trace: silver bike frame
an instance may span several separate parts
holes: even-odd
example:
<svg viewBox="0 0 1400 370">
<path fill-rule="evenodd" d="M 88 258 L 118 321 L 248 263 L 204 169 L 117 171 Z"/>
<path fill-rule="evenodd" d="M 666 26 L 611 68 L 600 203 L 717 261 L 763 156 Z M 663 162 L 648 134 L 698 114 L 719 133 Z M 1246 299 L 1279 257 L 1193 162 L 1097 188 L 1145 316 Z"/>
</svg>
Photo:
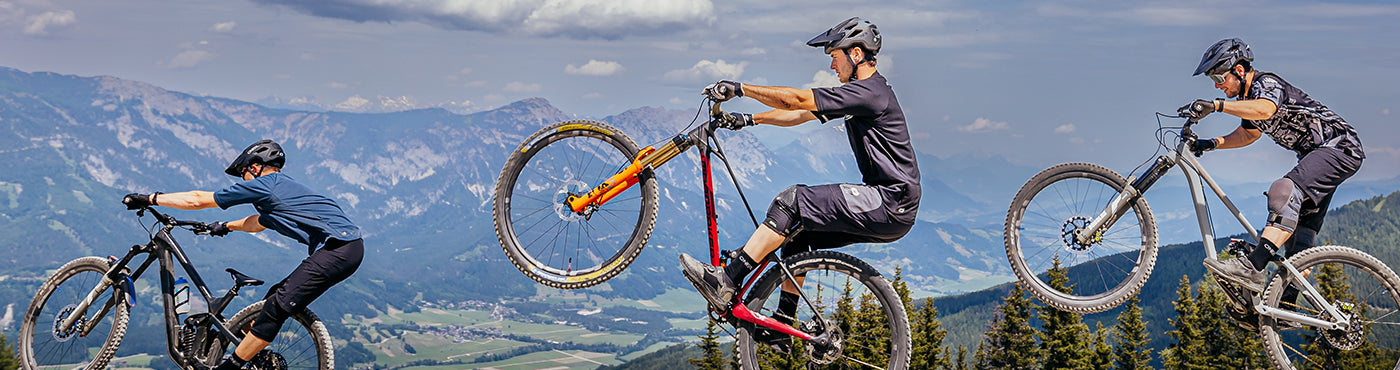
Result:
<svg viewBox="0 0 1400 370">
<path fill-rule="evenodd" d="M 1228 198 L 1195 157 L 1187 154 L 1187 140 L 1183 140 L 1166 155 L 1159 158 L 1157 166 L 1178 166 L 1185 176 L 1191 193 L 1202 238 L 1202 242 L 1207 258 L 1218 259 L 1218 254 L 1203 187 L 1203 183 L 1211 189 L 1216 197 L 1224 204 L 1246 230 L 1253 242 L 1257 245 L 1261 237 L 1258 232 Z M 1312 284 L 1307 284 L 1303 275 L 1293 266 L 1285 260 L 1276 260 L 1280 268 L 1270 279 L 1285 273 L 1293 281 L 1300 282 L 1304 296 L 1330 314 L 1337 321 L 1331 322 L 1268 307 L 1256 299 L 1254 309 L 1261 315 L 1287 320 L 1325 329 L 1341 329 L 1349 326 L 1349 317 L 1344 315 L 1333 305 L 1325 300 Z M 1101 230 L 1114 223 L 1130 208 L 1129 203 L 1133 202 L 1148 189 L 1138 189 L 1133 186 L 1138 178 L 1134 175 L 1128 178 L 1123 191 L 1086 227 L 1076 231 L 1076 239 L 1081 243 L 1092 243 Z M 1154 167 L 1146 172 L 1149 177 L 1153 175 Z"/>
</svg>

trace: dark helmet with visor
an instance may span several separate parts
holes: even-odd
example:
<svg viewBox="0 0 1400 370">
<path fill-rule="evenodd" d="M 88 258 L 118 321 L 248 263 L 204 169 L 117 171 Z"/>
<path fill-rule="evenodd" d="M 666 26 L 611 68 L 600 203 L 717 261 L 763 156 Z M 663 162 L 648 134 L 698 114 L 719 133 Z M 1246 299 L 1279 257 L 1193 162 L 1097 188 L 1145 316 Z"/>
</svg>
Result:
<svg viewBox="0 0 1400 370">
<path fill-rule="evenodd" d="M 224 173 L 239 178 L 250 164 L 260 164 L 280 168 L 284 166 L 285 162 L 285 154 L 279 144 L 271 140 L 265 139 L 254 143 L 242 151 L 238 157 L 233 160 Z"/>
<path fill-rule="evenodd" d="M 1238 38 L 1232 38 L 1218 41 L 1206 51 L 1192 76 L 1204 74 L 1213 75 L 1219 74 L 1233 68 L 1236 64 L 1252 62 L 1254 56 L 1248 45 Z"/>
<path fill-rule="evenodd" d="M 883 40 L 876 26 L 869 21 L 858 17 L 852 17 L 831 28 L 823 33 L 816 36 L 807 42 L 808 46 L 824 48 L 824 53 L 830 53 L 835 50 L 842 50 L 857 46 L 863 47 L 867 55 L 867 60 L 879 52 Z"/>
</svg>

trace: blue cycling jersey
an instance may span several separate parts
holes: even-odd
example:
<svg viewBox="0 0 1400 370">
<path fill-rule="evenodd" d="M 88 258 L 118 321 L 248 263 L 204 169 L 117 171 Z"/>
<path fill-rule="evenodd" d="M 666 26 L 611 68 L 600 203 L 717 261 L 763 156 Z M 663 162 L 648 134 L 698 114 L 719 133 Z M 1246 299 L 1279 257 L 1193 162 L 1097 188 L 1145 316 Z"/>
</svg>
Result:
<svg viewBox="0 0 1400 370">
<path fill-rule="evenodd" d="M 308 255 L 324 245 L 328 239 L 351 241 L 362 238 L 360 230 L 345 214 L 335 201 L 312 191 L 285 174 L 274 172 L 251 180 L 238 183 L 213 193 L 215 202 L 223 210 L 239 204 L 252 204 L 259 214 L 259 224 L 308 246 Z"/>
</svg>

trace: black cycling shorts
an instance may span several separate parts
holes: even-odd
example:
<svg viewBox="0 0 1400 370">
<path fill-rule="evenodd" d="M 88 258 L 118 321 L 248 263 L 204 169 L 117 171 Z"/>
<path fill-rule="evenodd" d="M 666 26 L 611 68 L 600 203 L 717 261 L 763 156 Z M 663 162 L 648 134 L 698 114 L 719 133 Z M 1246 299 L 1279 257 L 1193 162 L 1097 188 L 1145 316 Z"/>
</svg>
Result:
<svg viewBox="0 0 1400 370">
<path fill-rule="evenodd" d="M 801 230 L 781 249 L 784 257 L 811 250 L 835 248 L 857 243 L 886 243 L 895 241 L 907 234 L 914 222 L 915 209 L 899 209 L 893 205 L 898 203 L 886 198 L 888 194 L 877 187 L 857 184 L 831 184 L 815 186 L 798 187 L 795 200 L 800 218 Z"/>
<path fill-rule="evenodd" d="M 1309 198 L 1302 202 L 1298 223 L 1293 236 L 1283 246 L 1288 257 L 1314 245 L 1314 238 L 1322 225 L 1333 195 L 1338 186 L 1357 172 L 1363 161 L 1336 148 L 1324 147 L 1312 151 L 1300 158 L 1299 163 L 1284 176 L 1291 180 Z"/>
<path fill-rule="evenodd" d="M 287 318 L 303 309 L 329 289 L 352 275 L 359 267 L 363 258 L 364 248 L 362 239 L 347 241 L 329 239 L 323 247 L 304 260 L 291 274 L 269 289 L 265 299 L 263 310 L 255 320 L 251 333 L 257 337 L 269 341 L 273 340 Z"/>
</svg>

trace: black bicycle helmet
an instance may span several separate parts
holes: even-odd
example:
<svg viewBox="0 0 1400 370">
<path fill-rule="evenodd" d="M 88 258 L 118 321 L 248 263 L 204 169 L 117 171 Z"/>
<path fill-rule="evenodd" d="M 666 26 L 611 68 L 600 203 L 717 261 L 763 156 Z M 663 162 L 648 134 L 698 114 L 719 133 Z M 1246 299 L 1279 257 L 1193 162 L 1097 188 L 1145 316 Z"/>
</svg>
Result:
<svg viewBox="0 0 1400 370">
<path fill-rule="evenodd" d="M 869 59 L 879 52 L 882 43 L 882 39 L 876 26 L 872 23 L 859 17 L 852 17 L 831 28 L 823 33 L 816 36 L 807 42 L 808 46 L 824 48 L 824 53 L 828 54 L 835 50 L 842 50 L 857 46 L 863 47 Z"/>
<path fill-rule="evenodd" d="M 254 143 L 242 151 L 238 157 L 233 160 L 224 173 L 236 177 L 241 177 L 245 169 L 252 164 L 261 164 L 279 168 L 283 167 L 285 163 L 285 154 L 279 144 L 271 140 L 265 139 Z"/>
<path fill-rule="evenodd" d="M 1231 38 L 1217 42 L 1206 51 L 1201 60 L 1193 75 L 1210 74 L 1218 74 L 1232 68 L 1236 65 L 1243 62 L 1246 63 L 1251 62 L 1254 58 L 1249 46 L 1241 40 L 1237 38 Z"/>
</svg>

